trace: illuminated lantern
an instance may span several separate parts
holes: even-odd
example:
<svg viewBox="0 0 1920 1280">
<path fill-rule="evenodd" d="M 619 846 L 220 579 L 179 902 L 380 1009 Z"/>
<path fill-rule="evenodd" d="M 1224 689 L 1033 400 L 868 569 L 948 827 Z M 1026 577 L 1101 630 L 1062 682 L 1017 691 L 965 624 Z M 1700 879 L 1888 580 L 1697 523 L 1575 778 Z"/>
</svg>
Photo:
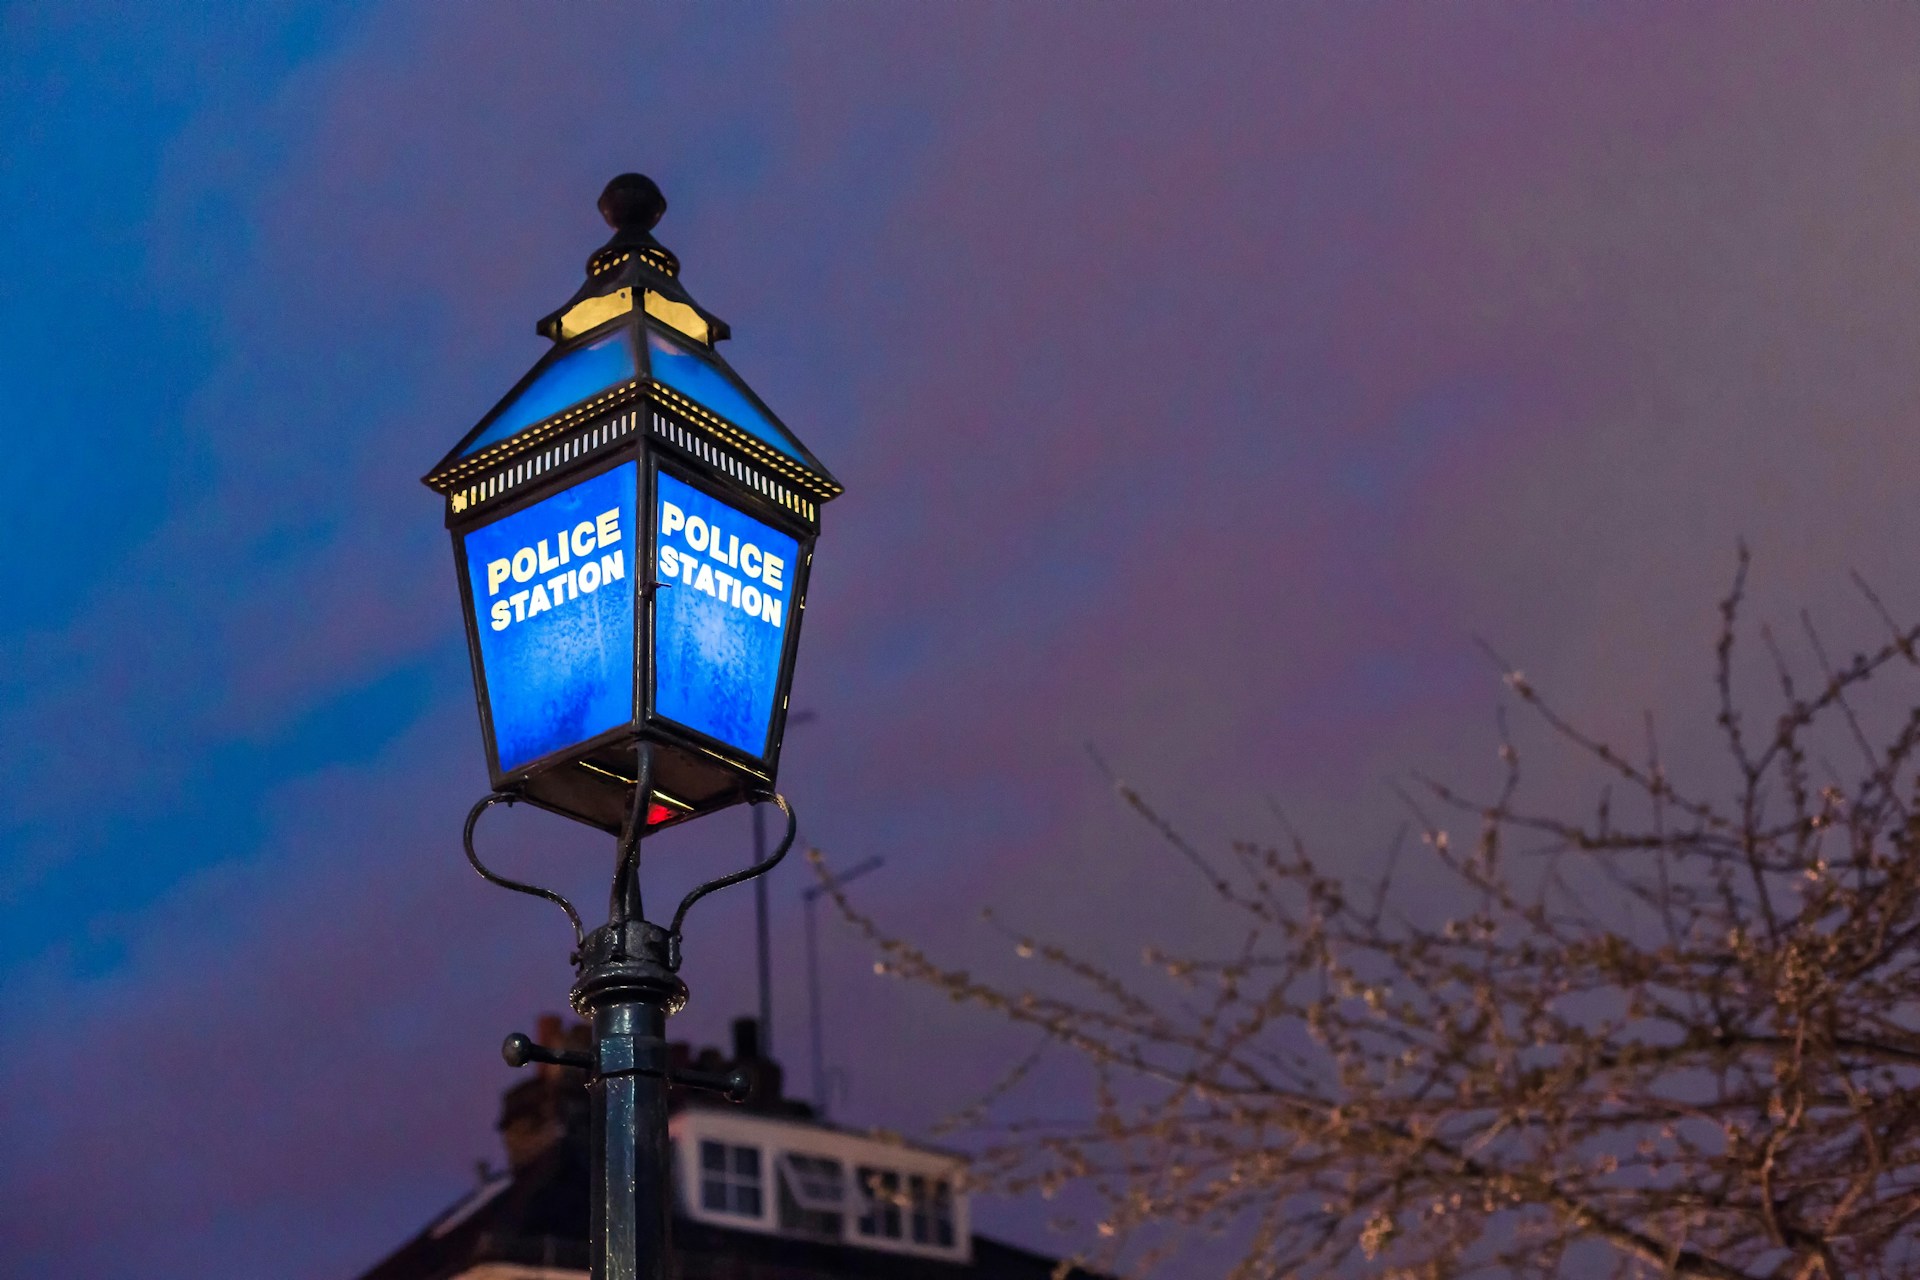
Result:
<svg viewBox="0 0 1920 1280">
<path fill-rule="evenodd" d="M 555 345 L 424 479 L 445 499 L 493 788 L 610 831 L 619 831 L 631 804 L 640 743 L 652 744 L 652 827 L 724 807 L 775 782 L 820 507 L 842 488 L 714 349 L 729 329 L 679 284 L 679 261 L 651 235 L 667 204 L 651 180 L 629 173 L 608 184 L 599 207 L 616 234 L 588 260 L 586 284 L 537 329 Z"/>
</svg>

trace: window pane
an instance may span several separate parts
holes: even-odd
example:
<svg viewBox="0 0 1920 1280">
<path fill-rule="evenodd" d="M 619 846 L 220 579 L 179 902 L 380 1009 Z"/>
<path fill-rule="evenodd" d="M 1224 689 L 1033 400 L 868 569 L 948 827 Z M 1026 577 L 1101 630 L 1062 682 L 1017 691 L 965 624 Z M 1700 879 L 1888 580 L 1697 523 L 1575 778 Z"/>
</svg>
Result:
<svg viewBox="0 0 1920 1280">
<path fill-rule="evenodd" d="M 929 1212 L 930 1207 L 926 1180 L 920 1176 L 913 1176 L 909 1182 L 909 1195 L 912 1208 L 912 1239 L 918 1243 L 930 1243 L 932 1235 L 932 1224 Z"/>
<path fill-rule="evenodd" d="M 865 1235 L 877 1235 L 880 1231 L 880 1218 L 881 1212 L 879 1178 L 879 1172 L 869 1167 L 860 1167 L 858 1172 L 856 1189 L 863 1208 L 859 1221 L 859 1230 Z"/>
<path fill-rule="evenodd" d="M 837 1162 L 826 1160 L 807 1160 L 797 1170 L 803 1184 L 810 1195 L 823 1200 L 839 1200 L 842 1195 L 842 1172 Z"/>
<path fill-rule="evenodd" d="M 759 1149 L 752 1147 L 735 1147 L 733 1151 L 733 1160 L 735 1175 L 757 1181 L 759 1178 Z"/>
<path fill-rule="evenodd" d="M 728 1208 L 728 1188 L 724 1181 L 712 1180 L 703 1180 L 701 1201 L 703 1209 L 720 1212 L 725 1212 Z"/>
<path fill-rule="evenodd" d="M 746 1216 L 758 1217 L 761 1213 L 761 1192 L 757 1185 L 739 1186 L 735 1188 L 735 1211 Z"/>
<path fill-rule="evenodd" d="M 655 552 L 663 580 L 679 586 L 653 598 L 654 713 L 716 738 L 757 758 L 765 754 L 791 620 L 797 626 L 799 546 L 794 538 L 702 488 L 661 471 L 655 486 Z M 736 573 L 716 580 L 707 568 L 715 557 Z M 483 566 L 469 560 L 469 577 L 482 573 Z M 476 634 L 493 635 L 483 624 Z"/>
<path fill-rule="evenodd" d="M 892 1172 L 882 1172 L 875 1179 L 875 1194 L 880 1209 L 878 1234 L 886 1238 L 899 1239 L 903 1232 L 902 1214 L 899 1202 L 901 1184 L 899 1174 Z"/>
<path fill-rule="evenodd" d="M 785 1153 L 775 1161 L 779 1179 L 778 1216 L 781 1229 L 813 1238 L 838 1241 L 844 1237 L 844 1218 L 839 1209 L 844 1205 L 837 1162 Z M 828 1194 L 819 1194 L 824 1186 Z"/>
<path fill-rule="evenodd" d="M 810 1211 L 837 1215 L 846 1205 L 844 1175 L 841 1165 L 833 1159 L 784 1153 L 777 1160 L 786 1195 L 793 1198 L 797 1206 Z"/>
<path fill-rule="evenodd" d="M 726 1149 L 719 1143 L 704 1140 L 701 1144 L 701 1161 L 703 1169 L 715 1171 L 724 1171 L 726 1167 Z"/>
<path fill-rule="evenodd" d="M 953 1204 L 951 1190 L 946 1181 L 935 1182 L 933 1206 L 935 1244 L 948 1248 L 954 1244 L 955 1234 L 953 1219 Z"/>
</svg>

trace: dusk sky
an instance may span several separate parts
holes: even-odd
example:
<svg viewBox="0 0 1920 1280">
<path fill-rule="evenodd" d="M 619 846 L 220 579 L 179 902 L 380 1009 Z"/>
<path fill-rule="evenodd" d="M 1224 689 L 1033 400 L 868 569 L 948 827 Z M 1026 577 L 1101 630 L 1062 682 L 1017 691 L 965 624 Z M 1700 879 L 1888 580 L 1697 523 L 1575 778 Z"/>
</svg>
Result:
<svg viewBox="0 0 1920 1280">
<path fill-rule="evenodd" d="M 1419 769 L 1471 783 L 1489 774 L 1501 688 L 1479 636 L 1598 728 L 1632 734 L 1652 707 L 1681 770 L 1707 739 L 1714 610 L 1746 538 L 1762 615 L 1813 611 L 1844 651 L 1878 634 L 1846 575 L 1857 569 L 1904 619 L 1920 617 L 1920 11 L 1889 6 L 256 4 L 225 9 L 65 1 L 0 8 L 0 421 L 9 456 L 0 673 L 0 1273 L 72 1278 L 351 1277 L 460 1195 L 497 1148 L 500 1037 L 565 1004 L 568 936 L 557 911 L 483 886 L 460 858 L 459 822 L 487 785 L 442 505 L 417 480 L 545 348 L 532 324 L 571 295 L 605 230 L 593 202 L 612 174 L 648 172 L 671 202 L 659 231 L 695 296 L 734 326 L 728 357 L 847 487 L 824 513 L 800 659 L 782 786 L 832 864 L 885 857 L 857 901 L 960 968 L 1012 964 L 981 907 L 1129 966 L 1147 941 L 1205 938 L 1208 917 L 1177 864 L 1119 807 L 1088 746 L 1200 840 L 1275 839 L 1277 804 L 1330 860 L 1368 867 L 1406 816 L 1390 785 Z M 982 1017 L 873 975 L 871 953 L 832 923 L 822 935 L 836 1119 L 923 1134 L 1031 1044 Z M 750 892 L 696 909 L 677 1036 L 714 1043 L 753 1005 Z M 482 826 L 501 867 L 603 903 L 612 842 L 519 810 Z M 807 1089 L 799 859 L 775 877 L 775 1048 Z M 747 857 L 747 820 L 733 812 L 648 846 L 655 903 Z M 987 1202 L 978 1224 L 1048 1251 L 1068 1246 L 1034 1206 Z M 1059 1115 L 1076 1099 L 1041 1091 L 1025 1105 Z"/>
</svg>

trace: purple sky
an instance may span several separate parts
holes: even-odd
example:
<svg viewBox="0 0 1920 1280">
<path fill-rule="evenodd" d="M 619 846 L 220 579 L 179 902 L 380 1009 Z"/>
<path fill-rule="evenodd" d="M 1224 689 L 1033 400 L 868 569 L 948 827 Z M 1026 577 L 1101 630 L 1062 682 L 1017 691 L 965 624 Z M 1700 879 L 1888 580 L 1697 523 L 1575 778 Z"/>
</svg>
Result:
<svg viewBox="0 0 1920 1280">
<path fill-rule="evenodd" d="M 1090 742 L 1199 838 L 1272 837 L 1271 797 L 1332 857 L 1367 864 L 1403 818 L 1384 781 L 1420 767 L 1470 781 L 1485 775 L 1499 685 L 1471 641 L 1484 635 L 1577 713 L 1623 731 L 1656 706 L 1681 763 L 1698 748 L 1716 600 L 1747 537 L 1763 612 L 1815 609 L 1843 648 L 1874 632 L 1844 577 L 1856 568 L 1913 617 L 1920 463 L 1920 14 L 1887 7 L 1101 6 L 249 6 L 227 14 L 67 1 L 0 9 L 0 373 L 14 484 L 0 514 L 11 588 L 0 629 L 0 1271 L 78 1277 L 343 1277 L 370 1262 L 460 1192 L 494 1144 L 500 1037 L 564 1001 L 566 936 L 555 912 L 483 887 L 459 860 L 458 822 L 486 784 L 440 507 L 416 479 L 540 353 L 531 323 L 570 294 L 603 230 L 591 205 L 607 176 L 638 168 L 660 180 L 688 287 L 736 328 L 733 362 L 848 486 L 826 513 L 795 700 L 819 718 L 790 736 L 783 786 L 833 860 L 888 859 L 858 895 L 890 925 L 977 969 L 1001 965 L 1006 944 L 975 921 L 983 905 L 1124 962 L 1144 941 L 1204 938 L 1205 914 L 1087 760 Z M 850 1084 L 841 1119 L 915 1130 L 967 1099 L 1025 1040 L 869 973 L 870 958 L 837 927 L 825 935 L 832 1055 Z M 750 1003 L 750 893 L 695 914 L 679 1034 L 714 1041 Z M 519 812 L 482 831 L 503 865 L 602 901 L 607 844 Z M 798 867 L 776 882 L 776 1043 L 805 1088 Z M 658 844 L 656 901 L 744 855 L 745 819 L 732 814 Z M 984 1224 L 1051 1248 L 1031 1208 L 987 1205 Z"/>
</svg>

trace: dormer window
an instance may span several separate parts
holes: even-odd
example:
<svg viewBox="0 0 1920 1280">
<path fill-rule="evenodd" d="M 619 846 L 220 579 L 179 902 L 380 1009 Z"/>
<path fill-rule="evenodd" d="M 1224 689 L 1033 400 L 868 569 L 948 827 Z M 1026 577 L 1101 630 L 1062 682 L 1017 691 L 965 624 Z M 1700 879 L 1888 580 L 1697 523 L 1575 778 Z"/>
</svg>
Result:
<svg viewBox="0 0 1920 1280">
<path fill-rule="evenodd" d="M 701 1179 L 701 1205 L 705 1210 L 756 1219 L 762 1216 L 761 1152 L 758 1147 L 709 1141 L 700 1142 Z"/>
<path fill-rule="evenodd" d="M 683 1110 L 673 1121 L 683 1208 L 695 1220 L 714 1227 L 894 1254 L 966 1263 L 972 1257 L 968 1199 L 955 1180 L 962 1163 L 953 1156 L 802 1121 L 700 1107 Z"/>
</svg>

